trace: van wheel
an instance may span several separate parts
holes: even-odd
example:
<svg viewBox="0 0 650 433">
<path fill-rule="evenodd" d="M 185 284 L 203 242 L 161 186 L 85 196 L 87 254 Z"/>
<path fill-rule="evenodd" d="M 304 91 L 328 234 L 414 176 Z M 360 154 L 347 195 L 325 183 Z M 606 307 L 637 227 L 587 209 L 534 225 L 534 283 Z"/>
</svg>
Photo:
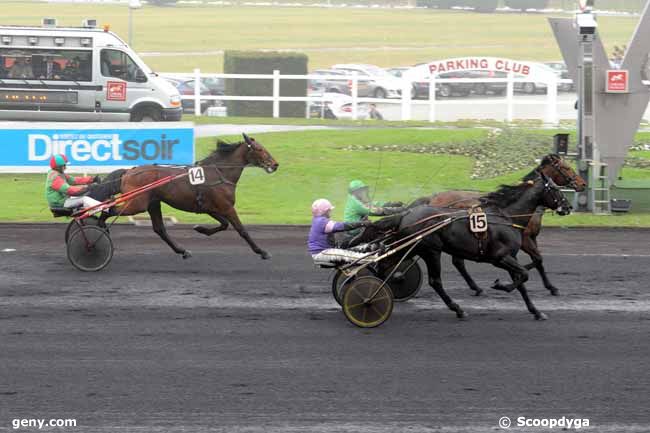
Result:
<svg viewBox="0 0 650 433">
<path fill-rule="evenodd" d="M 374 97 L 378 99 L 386 99 L 387 94 L 385 90 L 384 89 L 380 87 L 381 88 L 377 88 L 374 92 Z"/>
<path fill-rule="evenodd" d="M 149 107 L 151 108 L 146 108 L 137 110 L 132 116 L 132 121 L 137 122 L 156 122 L 162 120 L 162 114 L 160 109 Z"/>
</svg>

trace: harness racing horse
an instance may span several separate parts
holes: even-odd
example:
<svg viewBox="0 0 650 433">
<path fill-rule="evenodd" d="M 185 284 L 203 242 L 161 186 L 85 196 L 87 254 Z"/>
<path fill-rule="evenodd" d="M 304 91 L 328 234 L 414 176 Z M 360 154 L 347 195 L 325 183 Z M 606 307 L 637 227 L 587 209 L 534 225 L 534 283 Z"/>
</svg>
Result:
<svg viewBox="0 0 650 433">
<path fill-rule="evenodd" d="M 525 176 L 522 180 L 527 181 L 535 179 L 539 172 L 552 179 L 555 184 L 569 187 L 578 191 L 584 191 L 587 185 L 583 178 L 579 175 L 556 154 L 549 154 L 543 158 L 538 167 Z M 522 233 L 522 245 L 521 249 L 531 257 L 532 262 L 524 267 L 528 270 L 536 268 L 542 278 L 545 288 L 549 290 L 552 295 L 557 296 L 560 291 L 550 282 L 543 265 L 543 259 L 537 244 L 537 237 L 541 231 L 544 209 L 536 209 L 535 214 L 531 217 Z M 410 208 L 425 204 L 435 207 L 462 208 L 470 208 L 479 204 L 482 193 L 470 191 L 446 191 L 433 196 L 419 199 L 409 206 Z M 453 256 L 452 263 L 460 273 L 476 296 L 481 295 L 483 291 L 468 273 L 463 259 Z"/>
<path fill-rule="evenodd" d="M 509 292 L 518 289 L 529 310 L 538 321 L 548 318 L 535 307 L 529 297 L 524 284 L 528 278 L 527 269 L 518 262 L 516 256 L 522 245 L 521 229 L 527 226 L 536 209 L 541 206 L 565 213 L 570 209 L 570 204 L 551 179 L 540 173 L 535 181 L 529 181 L 516 186 L 502 186 L 498 191 L 488 194 L 482 200 L 488 223 L 485 237 L 480 237 L 471 232 L 467 214 L 459 217 L 459 212 L 468 212 L 464 210 L 452 212 L 453 218 L 452 222 L 424 238 L 410 254 L 420 256 L 426 264 L 429 276 L 429 283 L 450 309 L 456 312 L 458 318 L 464 318 L 467 314 L 448 296 L 443 287 L 441 277 L 441 254 L 444 252 L 458 258 L 490 263 L 497 267 L 508 271 L 512 279 L 512 284 L 503 284 L 496 280 L 492 288 Z M 422 224 L 433 225 L 443 220 L 450 215 L 450 209 L 421 206 L 413 209 L 403 217 L 399 225 L 399 237 L 407 236 L 422 230 Z"/>
<path fill-rule="evenodd" d="M 263 168 L 269 174 L 275 172 L 279 165 L 265 148 L 257 141 L 243 133 L 244 141 L 234 144 L 219 141 L 216 150 L 195 165 L 203 167 L 206 182 L 199 185 L 191 185 L 189 180 L 185 177 L 138 195 L 117 209 L 112 209 L 114 215 L 126 216 L 149 212 L 153 229 L 174 251 L 185 259 L 191 257 L 191 253 L 174 242 L 169 236 L 164 225 L 161 209 L 161 203 L 165 203 L 173 207 L 187 212 L 206 213 L 218 221 L 219 225 L 213 228 L 195 225 L 194 230 L 202 234 L 209 236 L 224 230 L 231 224 L 239 234 L 262 259 L 269 259 L 270 255 L 259 247 L 251 238 L 242 224 L 235 209 L 236 187 L 245 167 L 252 166 Z M 90 195 L 99 200 L 107 199 L 105 194 L 126 193 L 160 179 L 185 173 L 190 167 L 174 166 L 144 165 L 126 170 L 118 170 L 108 175 L 104 180 Z M 119 190 L 114 186 L 119 183 Z"/>
</svg>

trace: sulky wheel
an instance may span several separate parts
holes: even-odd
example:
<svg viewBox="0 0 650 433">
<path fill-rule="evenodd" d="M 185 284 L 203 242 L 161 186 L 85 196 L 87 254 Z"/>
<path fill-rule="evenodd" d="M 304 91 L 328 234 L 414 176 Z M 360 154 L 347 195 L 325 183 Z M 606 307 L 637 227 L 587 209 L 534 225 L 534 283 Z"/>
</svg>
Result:
<svg viewBox="0 0 650 433">
<path fill-rule="evenodd" d="M 71 235 L 67 245 L 67 255 L 69 260 L 73 266 L 82 271 L 89 272 L 93 272 L 101 270 L 109 264 L 113 255 L 113 244 L 107 232 L 100 227 L 87 225 L 73 232 Z"/>
<path fill-rule="evenodd" d="M 423 277 L 422 269 L 418 263 L 417 257 L 404 260 L 389 280 L 388 283 L 393 293 L 395 302 L 403 302 L 415 297 L 421 288 Z"/>
<path fill-rule="evenodd" d="M 347 319 L 356 326 L 364 328 L 371 328 L 379 326 L 389 318 L 392 312 L 393 306 L 393 295 L 388 285 L 383 283 L 378 277 L 366 276 L 357 278 L 349 284 L 345 286 L 342 300 L 343 304 L 343 311 Z"/>
<path fill-rule="evenodd" d="M 342 271 L 338 270 L 336 271 L 332 281 L 332 294 L 334 298 L 339 305 L 342 305 L 342 301 L 343 291 L 344 287 L 357 278 L 365 276 L 374 276 L 372 270 L 367 267 L 362 269 L 354 276 L 347 277 Z"/>
<path fill-rule="evenodd" d="M 66 229 L 65 236 L 65 240 L 66 244 L 67 244 L 72 234 L 76 231 L 83 226 L 96 226 L 101 227 L 108 232 L 108 229 L 103 222 L 100 222 L 99 218 L 93 216 L 84 219 L 78 220 L 72 220 L 68 225 Z"/>
</svg>

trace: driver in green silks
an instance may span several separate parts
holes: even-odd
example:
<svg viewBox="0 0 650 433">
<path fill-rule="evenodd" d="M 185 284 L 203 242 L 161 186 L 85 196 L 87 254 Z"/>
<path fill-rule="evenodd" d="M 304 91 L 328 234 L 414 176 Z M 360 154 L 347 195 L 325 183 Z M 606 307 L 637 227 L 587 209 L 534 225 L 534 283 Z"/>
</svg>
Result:
<svg viewBox="0 0 650 433">
<path fill-rule="evenodd" d="M 395 214 L 404 211 L 403 202 L 386 202 L 372 201 L 369 196 L 369 188 L 362 180 L 354 180 L 350 182 L 348 189 L 348 196 L 344 212 L 344 222 L 351 223 L 367 220 L 371 216 L 386 216 Z M 360 229 L 345 232 L 345 237 L 340 243 L 343 247 L 347 246 L 354 237 L 359 234 Z"/>
<path fill-rule="evenodd" d="M 348 190 L 348 197 L 344 212 L 344 222 L 356 222 L 367 219 L 370 216 L 386 216 L 401 212 L 403 209 L 403 202 L 387 202 L 371 201 L 369 194 L 369 188 L 362 180 L 354 180 L 350 182 Z"/>
</svg>

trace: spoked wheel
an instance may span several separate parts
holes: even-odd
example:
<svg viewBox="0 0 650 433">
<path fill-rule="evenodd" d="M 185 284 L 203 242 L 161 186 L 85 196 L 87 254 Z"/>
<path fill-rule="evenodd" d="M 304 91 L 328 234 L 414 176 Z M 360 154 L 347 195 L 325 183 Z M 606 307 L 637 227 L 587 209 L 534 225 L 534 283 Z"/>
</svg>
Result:
<svg viewBox="0 0 650 433">
<path fill-rule="evenodd" d="M 112 258 L 114 249 L 112 242 L 107 232 L 100 227 L 87 225 L 71 233 L 67 246 L 67 255 L 69 260 L 73 266 L 82 271 L 89 272 L 93 272 L 101 270 L 109 264 Z"/>
<path fill-rule="evenodd" d="M 349 277 L 344 274 L 339 270 L 337 270 L 333 278 L 332 283 L 332 294 L 337 303 L 342 306 L 342 298 L 344 290 L 344 287 L 357 278 L 365 276 L 373 276 L 376 274 L 367 267 L 362 269 L 354 276 Z"/>
<path fill-rule="evenodd" d="M 89 217 L 81 220 L 72 220 L 68 225 L 66 229 L 65 236 L 65 241 L 67 244 L 71 236 L 74 232 L 78 231 L 80 227 L 87 226 L 95 226 L 103 228 L 104 230 L 108 232 L 108 228 L 106 227 L 104 223 L 100 223 L 100 219 L 94 216 Z"/>
<path fill-rule="evenodd" d="M 393 274 L 388 283 L 393 293 L 395 302 L 403 302 L 415 297 L 420 290 L 422 285 L 423 276 L 421 268 L 416 257 L 404 260 Z"/>
<path fill-rule="evenodd" d="M 389 286 L 377 277 L 366 276 L 357 278 L 349 284 L 345 286 L 342 300 L 343 302 L 343 312 L 347 319 L 356 326 L 364 328 L 371 328 L 376 327 L 382 324 L 390 317 L 393 307 L 393 295 Z"/>
</svg>

